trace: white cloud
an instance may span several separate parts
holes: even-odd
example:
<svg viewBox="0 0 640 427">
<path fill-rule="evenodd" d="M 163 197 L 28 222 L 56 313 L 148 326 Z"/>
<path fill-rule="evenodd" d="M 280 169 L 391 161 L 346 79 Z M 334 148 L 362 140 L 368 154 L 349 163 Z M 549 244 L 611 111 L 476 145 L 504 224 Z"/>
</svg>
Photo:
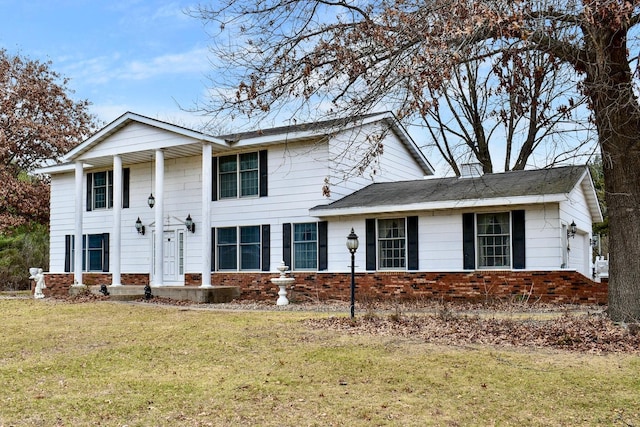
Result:
<svg viewBox="0 0 640 427">
<path fill-rule="evenodd" d="M 92 105 L 90 111 L 105 125 L 111 122 L 127 112 L 131 112 L 170 123 L 189 128 L 198 130 L 207 122 L 208 118 L 182 110 L 178 106 L 172 107 L 169 105 L 159 105 L 150 103 L 146 100 L 137 100 L 131 103 L 115 103 L 111 104 L 107 103 Z"/>
<path fill-rule="evenodd" d="M 158 75 L 177 74 L 203 74 L 207 72 L 209 65 L 207 57 L 208 49 L 204 48 L 195 48 L 190 51 L 182 53 L 172 54 L 167 54 L 143 60 L 134 60 L 125 63 L 118 73 L 117 78 L 123 79 L 142 80 L 154 77 Z"/>
<path fill-rule="evenodd" d="M 117 80 L 133 80 L 138 81 L 152 79 L 160 76 L 179 75 L 183 74 L 188 79 L 200 78 L 209 71 L 210 65 L 207 55 L 209 51 L 205 48 L 198 47 L 186 52 L 168 54 L 142 59 L 128 59 L 118 52 L 110 55 L 103 55 L 70 63 L 67 57 L 67 64 L 62 71 L 65 76 L 72 76 L 75 85 L 79 83 L 85 85 L 108 85 Z"/>
<path fill-rule="evenodd" d="M 74 82 L 79 82 L 92 85 L 97 84 L 108 84 L 113 78 L 114 69 L 120 58 L 119 54 L 116 53 L 111 55 L 105 55 L 73 62 L 64 67 L 63 74 L 73 77 Z M 64 62 L 69 62 L 69 58 Z"/>
</svg>

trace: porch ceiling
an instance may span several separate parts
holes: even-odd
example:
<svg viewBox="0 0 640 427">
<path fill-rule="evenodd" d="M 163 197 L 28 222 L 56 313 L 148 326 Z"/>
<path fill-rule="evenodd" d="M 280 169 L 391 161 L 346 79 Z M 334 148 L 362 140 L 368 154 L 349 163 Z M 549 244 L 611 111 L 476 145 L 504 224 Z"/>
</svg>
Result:
<svg viewBox="0 0 640 427">
<path fill-rule="evenodd" d="M 197 143 L 170 147 L 162 149 L 164 153 L 165 160 L 187 157 L 197 156 L 201 156 L 202 152 L 202 143 L 198 141 Z M 123 165 L 128 165 L 148 162 L 153 161 L 155 154 L 155 149 L 118 153 L 121 156 Z M 109 167 L 113 165 L 113 155 L 104 155 L 102 156 L 82 158 L 82 161 L 96 168 Z"/>
</svg>

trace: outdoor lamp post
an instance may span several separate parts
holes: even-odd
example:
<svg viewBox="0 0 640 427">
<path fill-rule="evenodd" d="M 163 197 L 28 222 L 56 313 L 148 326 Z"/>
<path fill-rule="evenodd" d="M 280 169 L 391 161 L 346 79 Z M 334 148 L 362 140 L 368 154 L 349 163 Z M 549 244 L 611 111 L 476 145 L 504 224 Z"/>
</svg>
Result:
<svg viewBox="0 0 640 427">
<path fill-rule="evenodd" d="M 358 240 L 358 236 L 354 233 L 354 229 L 352 227 L 351 232 L 347 237 L 346 245 L 351 255 L 351 295 L 350 316 L 353 320 L 355 313 L 355 254 L 358 248 L 359 243 Z"/>
</svg>

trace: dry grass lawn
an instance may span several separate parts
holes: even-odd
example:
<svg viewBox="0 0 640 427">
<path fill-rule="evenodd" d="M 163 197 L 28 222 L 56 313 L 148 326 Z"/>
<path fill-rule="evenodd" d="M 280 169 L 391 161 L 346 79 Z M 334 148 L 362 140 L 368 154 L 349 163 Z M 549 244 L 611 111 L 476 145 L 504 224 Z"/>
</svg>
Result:
<svg viewBox="0 0 640 427">
<path fill-rule="evenodd" d="M 76 304 L 54 300 L 0 299 L 0 426 L 450 426 L 489 425 L 512 426 L 640 426 L 640 356 L 636 353 L 596 355 L 566 351 L 479 345 L 434 345 L 417 336 L 381 335 L 312 328 L 306 320 L 347 315 L 314 311 L 238 311 L 200 310 L 189 307 L 95 302 Z"/>
</svg>

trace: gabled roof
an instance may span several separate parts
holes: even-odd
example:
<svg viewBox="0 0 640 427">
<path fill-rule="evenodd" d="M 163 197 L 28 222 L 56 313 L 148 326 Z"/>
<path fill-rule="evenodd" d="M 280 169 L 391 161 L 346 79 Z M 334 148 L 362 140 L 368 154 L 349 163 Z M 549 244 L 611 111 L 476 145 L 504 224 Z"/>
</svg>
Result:
<svg viewBox="0 0 640 427">
<path fill-rule="evenodd" d="M 180 126 L 148 117 L 131 112 L 127 112 L 122 115 L 95 133 L 90 137 L 67 153 L 63 158 L 66 161 L 72 161 L 80 155 L 90 150 L 104 140 L 132 122 L 140 123 L 187 137 L 199 141 L 203 141 L 224 146 L 226 141 L 210 135 Z"/>
<path fill-rule="evenodd" d="M 292 141 L 330 135 L 364 125 L 377 122 L 381 122 L 397 136 L 416 162 L 422 169 L 425 175 L 433 175 L 435 170 L 429 162 L 424 154 L 392 112 L 382 112 L 356 116 L 320 121 L 251 131 L 217 136 L 234 147 L 279 143 L 284 140 Z"/>
<path fill-rule="evenodd" d="M 59 173 L 73 170 L 73 162 L 79 159 L 92 166 L 106 166 L 112 163 L 112 158 L 104 153 L 93 157 L 91 151 L 96 149 L 105 140 L 131 123 L 139 123 L 177 134 L 185 138 L 169 141 L 162 148 L 168 158 L 200 154 L 202 142 L 212 143 L 215 152 L 225 151 L 245 147 L 261 146 L 327 136 L 362 125 L 377 122 L 384 122 L 395 134 L 427 175 L 432 175 L 435 171 L 417 145 L 391 113 L 375 113 L 354 117 L 314 122 L 218 136 L 214 136 L 130 112 L 126 112 L 67 153 L 62 159 L 62 163 L 38 169 L 38 173 Z M 147 161 L 153 156 L 153 148 L 145 151 L 128 151 L 123 159 L 128 164 Z"/>
<path fill-rule="evenodd" d="M 276 135 L 291 134 L 314 134 L 323 133 L 328 130 L 333 129 L 341 129 L 347 127 L 351 127 L 355 124 L 360 123 L 374 117 L 378 119 L 387 117 L 388 113 L 373 113 L 354 117 L 342 118 L 306 123 L 291 125 L 234 133 L 223 135 L 217 137 L 231 143 L 236 143 L 242 140 L 249 140 L 261 137 L 268 137 Z"/>
<path fill-rule="evenodd" d="M 596 222 L 603 219 L 588 169 L 584 166 L 566 166 L 547 169 L 514 171 L 482 175 L 478 177 L 461 178 L 455 177 L 393 182 L 375 183 L 330 204 L 317 206 L 310 210 L 311 214 L 319 216 L 351 215 L 387 212 L 399 212 L 487 206 L 495 206 L 549 202 L 566 200 L 567 195 L 580 184 L 585 192 L 591 215 Z"/>
<path fill-rule="evenodd" d="M 113 164 L 113 153 L 106 153 L 99 150 L 99 145 L 116 133 L 132 123 L 138 123 L 172 133 L 179 137 L 156 142 L 154 147 L 149 146 L 142 150 L 133 146 L 129 146 L 116 153 L 122 156 L 123 160 L 126 164 L 132 164 L 146 162 L 153 157 L 154 149 L 164 149 L 166 158 L 173 158 L 200 154 L 202 150 L 202 143 L 207 142 L 220 149 L 228 149 L 227 143 L 223 140 L 207 134 L 131 112 L 127 112 L 99 130 L 80 144 L 75 147 L 63 156 L 60 163 L 37 169 L 36 173 L 54 174 L 72 171 L 74 167 L 73 163 L 78 160 L 82 161 L 85 167 L 101 167 Z"/>
</svg>

